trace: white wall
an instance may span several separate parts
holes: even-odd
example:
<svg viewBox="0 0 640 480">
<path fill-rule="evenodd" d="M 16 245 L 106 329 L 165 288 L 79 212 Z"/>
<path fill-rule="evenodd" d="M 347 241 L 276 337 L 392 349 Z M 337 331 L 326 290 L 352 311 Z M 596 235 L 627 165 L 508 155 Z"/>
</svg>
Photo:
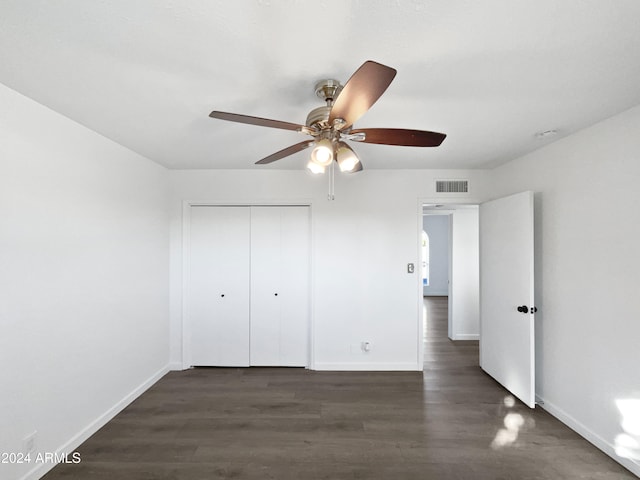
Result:
<svg viewBox="0 0 640 480">
<path fill-rule="evenodd" d="M 423 287 L 423 296 L 445 296 L 449 294 L 450 244 L 450 215 L 425 215 L 423 218 L 423 228 L 429 237 L 429 285 Z"/>
<path fill-rule="evenodd" d="M 442 178 L 469 178 L 477 193 L 482 192 L 486 173 L 481 171 L 381 171 L 367 170 L 354 175 L 336 175 L 336 201 L 327 201 L 327 176 L 314 177 L 303 171 L 284 171 L 262 169 L 247 171 L 171 171 L 171 194 L 172 248 L 171 273 L 172 365 L 178 369 L 182 361 L 182 214 L 183 202 L 261 203 L 302 201 L 312 203 L 312 251 L 313 259 L 312 312 L 314 331 L 314 367 L 318 369 L 419 369 L 419 311 L 422 291 L 419 269 L 413 274 L 407 274 L 407 263 L 419 264 L 419 224 L 421 209 L 419 198 L 434 195 L 434 179 Z M 369 341 L 373 346 L 368 354 L 360 350 L 361 341 Z"/>
<path fill-rule="evenodd" d="M 478 207 L 469 207 L 454 210 L 451 219 L 452 238 L 451 271 L 451 293 L 449 300 L 450 329 L 448 333 L 452 340 L 479 340 L 479 216 Z"/>
<path fill-rule="evenodd" d="M 640 107 L 636 107 L 503 166 L 493 172 L 495 197 L 525 190 L 536 191 L 536 291 L 537 391 L 547 409 L 640 475 L 640 318 L 637 299 L 640 288 Z"/>
<path fill-rule="evenodd" d="M 71 451 L 92 432 L 165 371 L 168 361 L 168 226 L 166 203 L 166 170 L 140 156 L 0 85 L 0 372 L 0 452 L 21 452 L 23 437 L 37 430 L 36 450 L 40 452 Z M 53 464 L 0 465 L 1 479 L 37 478 Z"/>
</svg>

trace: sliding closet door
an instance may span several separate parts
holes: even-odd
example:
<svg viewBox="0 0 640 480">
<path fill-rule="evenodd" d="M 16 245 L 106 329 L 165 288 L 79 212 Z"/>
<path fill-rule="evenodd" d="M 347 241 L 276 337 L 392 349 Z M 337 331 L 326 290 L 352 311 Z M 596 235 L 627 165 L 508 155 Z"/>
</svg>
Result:
<svg viewBox="0 0 640 480">
<path fill-rule="evenodd" d="M 239 207 L 192 206 L 191 215 L 187 312 L 191 335 L 191 366 L 249 366 L 250 309 L 250 257 L 250 207 Z"/>
<path fill-rule="evenodd" d="M 251 366 L 308 366 L 309 282 L 310 249 L 309 236 L 309 208 L 301 206 L 267 206 L 251 208 Z"/>
</svg>

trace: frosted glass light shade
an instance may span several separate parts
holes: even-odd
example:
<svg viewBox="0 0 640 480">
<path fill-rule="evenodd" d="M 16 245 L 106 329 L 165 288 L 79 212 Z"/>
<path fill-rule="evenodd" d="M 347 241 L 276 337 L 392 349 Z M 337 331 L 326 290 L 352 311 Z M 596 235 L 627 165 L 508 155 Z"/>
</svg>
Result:
<svg viewBox="0 0 640 480">
<path fill-rule="evenodd" d="M 333 145 L 330 139 L 322 139 L 317 142 L 311 154 L 311 161 L 316 164 L 323 167 L 330 165 L 333 160 Z"/>
<path fill-rule="evenodd" d="M 307 165 L 307 168 L 311 173 L 316 174 L 320 174 L 324 173 L 325 169 L 325 167 L 314 162 L 310 160 Z"/>
<path fill-rule="evenodd" d="M 338 145 L 337 154 L 337 161 L 341 172 L 349 172 L 353 171 L 356 166 L 359 162 L 358 158 L 354 151 L 344 142 L 340 142 Z"/>
</svg>

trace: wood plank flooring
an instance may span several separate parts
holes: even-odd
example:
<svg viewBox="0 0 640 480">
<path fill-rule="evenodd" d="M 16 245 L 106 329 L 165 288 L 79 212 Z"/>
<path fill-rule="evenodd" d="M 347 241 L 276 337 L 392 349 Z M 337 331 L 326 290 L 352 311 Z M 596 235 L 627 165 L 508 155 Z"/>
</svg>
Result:
<svg viewBox="0 0 640 480">
<path fill-rule="evenodd" d="M 289 368 L 201 369 L 170 373 L 77 449 L 83 458 L 80 464 L 60 464 L 44 477 L 48 480 L 79 479 L 86 480 L 136 480 L 299 479 L 498 480 L 571 479 L 620 480 L 637 478 L 538 407 L 532 411 L 518 402 L 478 367 L 478 342 L 450 342 L 447 337 L 447 298 L 433 298 L 427 302 L 427 329 L 424 372 L 318 372 Z"/>
</svg>

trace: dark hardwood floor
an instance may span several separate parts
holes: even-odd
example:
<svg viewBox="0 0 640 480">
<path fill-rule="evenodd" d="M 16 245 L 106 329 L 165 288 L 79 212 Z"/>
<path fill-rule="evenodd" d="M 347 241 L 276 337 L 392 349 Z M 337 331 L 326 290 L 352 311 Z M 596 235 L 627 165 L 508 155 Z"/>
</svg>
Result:
<svg viewBox="0 0 640 480">
<path fill-rule="evenodd" d="M 274 368 L 229 369 L 213 368 L 170 373 L 78 448 L 83 462 L 59 465 L 44 477 L 48 480 L 79 479 L 85 480 L 122 479 L 138 480 L 295 479 L 501 480 L 568 479 L 618 480 L 637 478 L 541 409 L 529 410 L 478 368 L 478 342 L 450 342 L 447 337 L 446 298 L 433 298 L 426 303 L 428 320 L 424 372 L 315 372 L 302 369 Z"/>
</svg>

